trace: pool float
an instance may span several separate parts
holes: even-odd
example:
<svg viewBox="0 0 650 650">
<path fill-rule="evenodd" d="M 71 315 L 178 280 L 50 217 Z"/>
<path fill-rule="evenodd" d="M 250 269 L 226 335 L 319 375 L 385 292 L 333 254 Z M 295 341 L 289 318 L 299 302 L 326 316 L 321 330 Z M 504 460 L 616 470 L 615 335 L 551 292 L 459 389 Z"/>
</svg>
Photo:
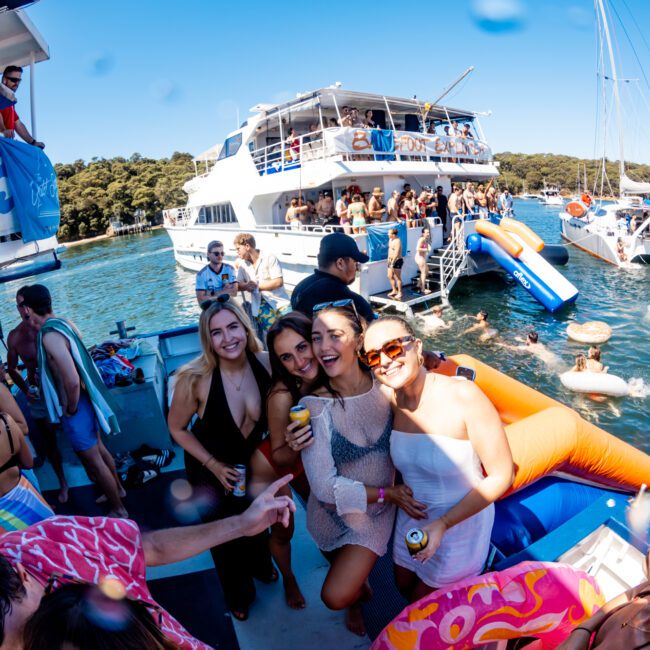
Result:
<svg viewBox="0 0 650 650">
<path fill-rule="evenodd" d="M 542 562 L 523 562 L 503 571 L 489 573 L 461 581 L 449 588 L 438 590 L 422 598 L 406 608 L 384 629 L 371 646 L 371 650 L 458 650 L 476 647 L 496 641 L 525 637 L 535 637 L 540 640 L 542 648 L 556 648 L 570 633 L 572 628 L 585 620 L 603 606 L 605 599 L 594 578 L 567 565 Z"/>
<path fill-rule="evenodd" d="M 455 355 L 442 362 L 435 371 L 453 377 L 458 366 L 470 367 L 476 371 L 475 381 L 496 408 L 503 422 L 515 465 L 515 478 L 508 494 L 515 492 L 552 473 L 564 473 L 605 486 L 631 492 L 639 490 L 642 484 L 647 484 L 650 476 L 650 456 L 585 420 L 576 412 L 557 401 L 468 355 Z"/>
<path fill-rule="evenodd" d="M 560 375 L 560 381 L 564 387 L 574 392 L 622 397 L 629 394 L 629 387 L 626 381 L 620 377 L 606 373 L 583 371 L 579 372 L 573 371 L 568 371 Z"/>
<path fill-rule="evenodd" d="M 607 323 L 600 321 L 589 321 L 581 324 L 574 322 L 567 325 L 567 334 L 570 339 L 581 343 L 595 345 L 604 343 L 608 341 L 612 334 L 611 328 Z"/>
</svg>

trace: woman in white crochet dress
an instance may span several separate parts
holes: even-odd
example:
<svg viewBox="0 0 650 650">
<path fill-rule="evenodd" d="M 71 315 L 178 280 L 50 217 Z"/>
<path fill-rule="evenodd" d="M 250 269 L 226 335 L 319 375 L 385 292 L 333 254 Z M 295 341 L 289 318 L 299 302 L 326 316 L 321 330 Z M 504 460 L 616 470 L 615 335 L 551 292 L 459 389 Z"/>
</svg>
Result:
<svg viewBox="0 0 650 650">
<path fill-rule="evenodd" d="M 426 520 L 416 521 L 406 512 L 398 512 L 394 541 L 393 554 L 397 587 L 412 602 L 435 589 L 445 587 L 482 571 L 488 554 L 494 515 L 494 501 L 503 495 L 512 483 L 514 468 L 509 445 L 497 411 L 480 389 L 472 381 L 426 372 L 422 364 L 422 344 L 406 321 L 391 315 L 371 324 L 364 337 L 365 361 L 388 392 L 394 419 L 390 445 L 393 462 L 419 502 L 426 504 Z M 419 527 L 428 533 L 428 545 L 413 557 L 409 555 L 404 539 L 410 527 Z"/>
<path fill-rule="evenodd" d="M 372 596 L 366 581 L 377 559 L 386 552 L 394 521 L 395 506 L 402 508 L 413 518 L 421 517 L 423 506 L 413 499 L 411 490 L 406 485 L 394 486 L 394 469 L 389 452 L 392 423 L 390 404 L 371 374 L 359 362 L 364 324 L 360 319 L 350 299 L 315 307 L 312 331 L 313 352 L 329 377 L 329 385 L 300 400 L 310 411 L 314 443 L 302 450 L 302 459 L 311 490 L 307 510 L 307 527 L 316 543 L 330 560 L 331 566 L 321 591 L 323 602 L 331 609 L 348 609 L 346 622 L 349 629 L 359 635 L 365 634 L 360 604 L 363 599 Z"/>
</svg>

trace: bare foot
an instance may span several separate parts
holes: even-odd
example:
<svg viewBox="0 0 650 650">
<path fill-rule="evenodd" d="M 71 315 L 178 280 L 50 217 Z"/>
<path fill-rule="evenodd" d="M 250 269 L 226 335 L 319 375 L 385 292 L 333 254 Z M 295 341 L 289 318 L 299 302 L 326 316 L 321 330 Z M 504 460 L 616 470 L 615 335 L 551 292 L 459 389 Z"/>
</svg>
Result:
<svg viewBox="0 0 650 650">
<path fill-rule="evenodd" d="M 107 514 L 108 517 L 119 518 L 128 518 L 128 513 L 126 509 L 124 508 L 119 508 L 121 509 L 110 510 Z"/>
<path fill-rule="evenodd" d="M 102 495 L 96 499 L 96 504 L 100 504 L 105 503 L 107 502 L 107 498 L 106 495 Z M 122 498 L 126 497 L 126 493 L 125 488 L 121 487 L 118 493 L 120 498 Z"/>
<path fill-rule="evenodd" d="M 63 484 L 61 487 L 57 498 L 58 498 L 59 503 L 63 504 L 67 502 L 68 501 L 69 493 L 69 489 L 67 484 Z"/>
<path fill-rule="evenodd" d="M 304 609 L 306 605 L 304 597 L 296 581 L 295 576 L 283 579 L 286 601 L 289 607 L 293 609 Z"/>
<path fill-rule="evenodd" d="M 403 297 L 404 296 L 400 293 L 399 293 L 395 295 L 394 298 L 397 301 L 401 301 Z"/>
<path fill-rule="evenodd" d="M 363 620 L 361 607 L 358 603 L 349 607 L 346 613 L 346 626 L 353 634 L 360 636 L 364 636 L 366 633 L 365 625 Z"/>
</svg>

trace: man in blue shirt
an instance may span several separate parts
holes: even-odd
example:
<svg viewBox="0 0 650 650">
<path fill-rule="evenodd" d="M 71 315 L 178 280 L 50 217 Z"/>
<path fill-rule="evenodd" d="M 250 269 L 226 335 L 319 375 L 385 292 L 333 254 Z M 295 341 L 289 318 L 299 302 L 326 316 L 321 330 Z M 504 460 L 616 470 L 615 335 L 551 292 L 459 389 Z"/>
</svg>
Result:
<svg viewBox="0 0 650 650">
<path fill-rule="evenodd" d="M 236 271 L 233 266 L 223 261 L 224 257 L 224 248 L 222 242 L 214 240 L 210 242 L 207 249 L 209 263 L 197 273 L 195 286 L 197 301 L 200 305 L 206 300 L 214 299 L 221 294 L 226 293 L 233 297 L 237 295 L 238 288 Z"/>
</svg>

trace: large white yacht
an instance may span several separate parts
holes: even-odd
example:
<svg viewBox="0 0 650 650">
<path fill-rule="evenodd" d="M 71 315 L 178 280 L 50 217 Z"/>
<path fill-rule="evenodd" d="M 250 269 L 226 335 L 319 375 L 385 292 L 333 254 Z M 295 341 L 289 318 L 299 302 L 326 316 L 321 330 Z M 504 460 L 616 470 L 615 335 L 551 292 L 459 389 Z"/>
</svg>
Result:
<svg viewBox="0 0 650 650">
<path fill-rule="evenodd" d="M 542 204 L 550 206 L 564 206 L 564 200 L 560 193 L 560 189 L 557 187 L 552 185 L 548 186 L 544 182 L 544 188 L 541 190 L 539 198 Z"/>
<path fill-rule="evenodd" d="M 196 158 L 197 175 L 183 186 L 188 196 L 187 206 L 164 211 L 164 224 L 172 241 L 177 262 L 187 269 L 198 270 L 206 264 L 206 245 L 212 240 L 222 240 L 228 257 L 234 258 L 233 237 L 242 230 L 253 234 L 260 249 L 273 251 L 283 266 L 285 283 L 291 288 L 314 269 L 321 236 L 340 226 L 313 226 L 295 230 L 284 221 L 292 197 L 316 202 L 321 191 L 329 192 L 335 202 L 346 188 L 369 193 L 379 186 L 387 201 L 394 189 L 402 192 L 407 183 L 418 195 L 424 186 L 441 186 L 447 196 L 454 181 L 483 181 L 498 175 L 498 164 L 484 138 L 476 113 L 409 99 L 345 90 L 338 84 L 299 95 L 295 99 L 279 105 L 261 104 L 252 107 L 250 117 L 222 143 Z M 388 290 L 385 258 L 375 261 L 363 265 L 355 289 L 367 297 Z M 403 276 L 406 283 L 418 273 L 413 256 L 424 221 L 409 224 Z M 361 116 L 370 109 L 377 129 L 338 125 L 350 107 L 357 107 Z M 466 263 L 462 256 L 449 254 L 441 284 L 444 293 Z M 438 218 L 430 218 L 433 250 L 443 246 L 443 225 Z M 470 125 L 470 139 L 446 135 L 455 132 L 453 123 Z M 361 251 L 370 249 L 366 234 L 353 234 Z"/>
</svg>

